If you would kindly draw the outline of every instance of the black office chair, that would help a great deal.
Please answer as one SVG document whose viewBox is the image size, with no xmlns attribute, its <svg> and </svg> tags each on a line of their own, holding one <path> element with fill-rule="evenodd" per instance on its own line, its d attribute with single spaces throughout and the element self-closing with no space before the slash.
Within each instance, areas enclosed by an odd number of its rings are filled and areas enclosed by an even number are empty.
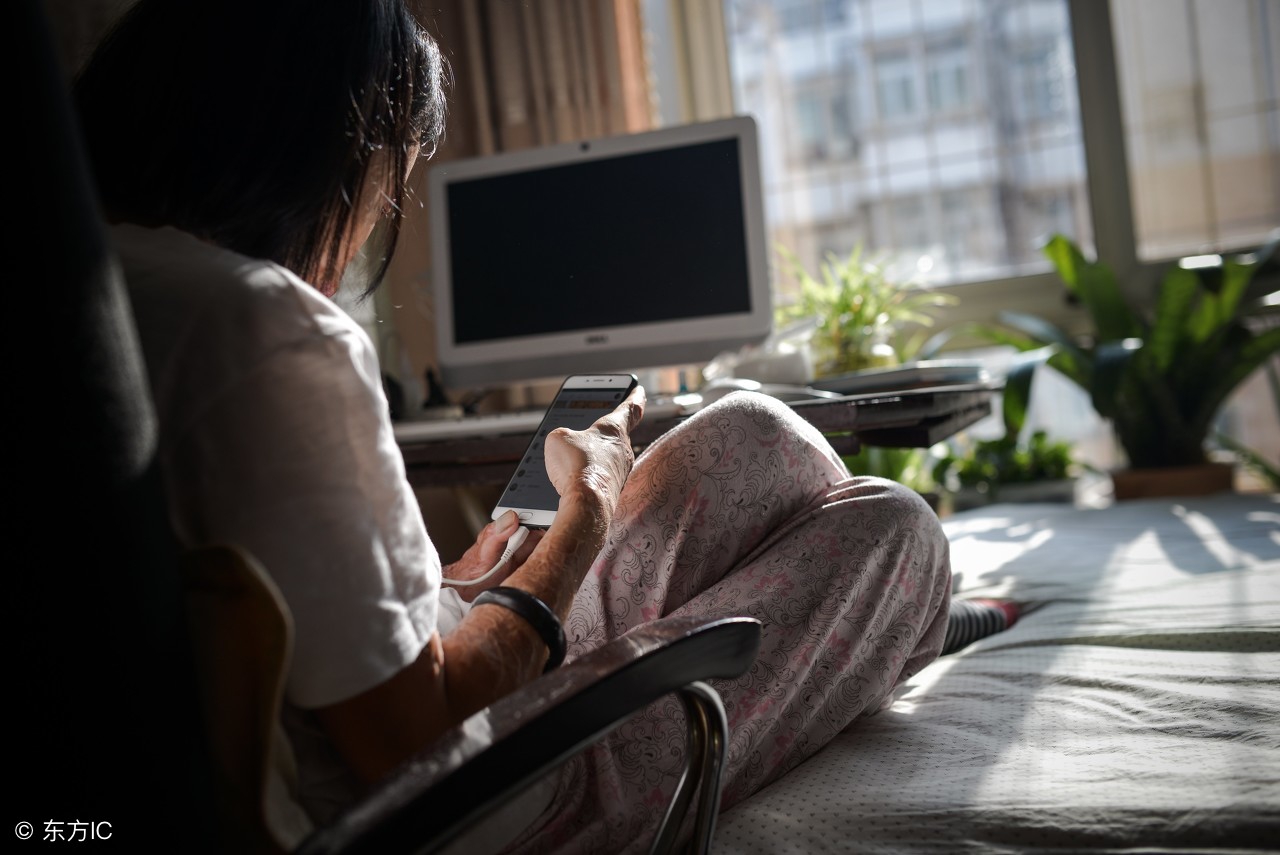
<svg viewBox="0 0 1280 855">
<path fill-rule="evenodd" d="M 11 733 L 17 796 L 8 802 L 13 827 L 28 822 L 37 841 L 49 834 L 108 836 L 118 844 L 140 833 L 212 839 L 212 818 L 204 809 L 200 729 L 191 726 L 199 714 L 182 619 L 180 579 L 173 570 L 176 552 L 154 463 L 156 424 L 125 292 L 110 255 L 43 11 L 37 0 L 24 0 L 8 8 L 5 53 L 17 66 L 9 84 L 10 138 L 18 145 L 9 162 L 6 203 L 17 224 L 7 255 L 12 342 L 8 371 L 8 429 L 13 490 L 7 505 L 10 659 L 6 674 L 16 726 Z"/>
<path fill-rule="evenodd" d="M 11 11 L 7 55 L 18 58 L 11 115 L 18 125 L 19 157 L 11 164 L 12 210 L 23 219 L 9 264 L 25 256 L 40 269 L 11 289 L 10 301 L 46 340 L 10 360 L 12 457 L 21 460 L 7 528 L 12 556 L 10 695 L 17 713 L 11 778 L 20 793 L 8 802 L 17 836 L 101 838 L 131 850 L 280 851 L 262 812 L 290 631 L 288 613 L 251 557 L 223 547 L 182 555 L 171 533 L 155 459 L 157 429 L 127 296 L 109 248 L 40 0 L 20 0 Z M 689 828 L 695 849 L 710 844 L 727 730 L 719 698 L 701 679 L 740 676 L 754 659 L 761 628 L 751 619 L 669 621 L 634 632 L 547 676 L 477 714 L 493 735 L 479 746 L 451 733 L 332 825 L 311 834 L 297 848 L 305 853 L 434 851 L 463 835 L 529 783 L 661 696 L 675 692 L 684 699 L 690 725 L 689 766 L 662 828 L 656 830 L 655 851 L 668 851 Z M 266 640 L 259 647 L 242 643 L 246 636 Z"/>
</svg>

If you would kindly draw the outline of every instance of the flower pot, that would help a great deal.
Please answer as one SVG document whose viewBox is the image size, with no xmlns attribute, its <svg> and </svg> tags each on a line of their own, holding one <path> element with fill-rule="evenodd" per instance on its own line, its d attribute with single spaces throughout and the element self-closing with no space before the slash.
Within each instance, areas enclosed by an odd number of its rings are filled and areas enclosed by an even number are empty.
<svg viewBox="0 0 1280 855">
<path fill-rule="evenodd" d="M 1044 502 L 1073 503 L 1076 496 L 1076 479 L 1061 479 L 997 485 L 994 498 L 995 502 L 1034 503 Z"/>
<path fill-rule="evenodd" d="M 1073 503 L 1076 497 L 1076 479 L 1053 480 L 999 484 L 985 490 L 972 487 L 963 487 L 951 495 L 951 508 L 956 512 L 998 503 Z"/>
<path fill-rule="evenodd" d="M 1118 501 L 1131 499 L 1165 497 L 1200 496 L 1233 490 L 1234 465 L 1229 463 L 1211 462 L 1185 466 L 1120 470 L 1111 474 L 1114 492 L 1114 498 Z"/>
</svg>

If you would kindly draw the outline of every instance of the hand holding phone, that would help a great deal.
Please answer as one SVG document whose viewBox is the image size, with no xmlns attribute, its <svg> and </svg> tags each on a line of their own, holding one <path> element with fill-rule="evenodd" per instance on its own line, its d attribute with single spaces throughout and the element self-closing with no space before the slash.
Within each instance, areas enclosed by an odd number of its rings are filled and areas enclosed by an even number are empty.
<svg viewBox="0 0 1280 855">
<path fill-rule="evenodd" d="M 458 588 L 464 600 L 470 601 L 482 590 L 498 585 L 528 559 L 544 532 L 537 529 L 530 529 L 520 525 L 514 512 L 499 518 L 483 528 L 475 541 L 457 561 L 442 568 L 442 582 Z"/>
<path fill-rule="evenodd" d="M 507 510 L 514 510 L 525 526 L 546 527 L 552 523 L 562 494 L 579 489 L 589 489 L 608 502 L 615 502 L 633 462 L 630 434 L 643 415 L 644 392 L 633 375 L 576 375 L 565 380 L 492 514 L 495 520 Z"/>
</svg>

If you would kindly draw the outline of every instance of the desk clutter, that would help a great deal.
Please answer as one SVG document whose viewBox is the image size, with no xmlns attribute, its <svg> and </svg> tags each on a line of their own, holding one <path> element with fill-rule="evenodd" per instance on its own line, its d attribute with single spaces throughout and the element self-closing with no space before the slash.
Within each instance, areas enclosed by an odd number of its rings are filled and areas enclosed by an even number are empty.
<svg viewBox="0 0 1280 855">
<path fill-rule="evenodd" d="M 989 384 L 962 385 L 849 395 L 826 393 L 787 401 L 788 405 L 826 435 L 834 450 L 841 455 L 856 454 L 863 445 L 903 448 L 927 448 L 989 415 L 994 387 Z M 541 420 L 542 411 L 510 413 L 394 424 L 395 435 L 403 453 L 409 480 L 416 486 L 451 486 L 505 483 Z M 705 405 L 699 395 L 666 397 L 657 396 L 647 405 L 645 418 L 630 437 L 640 450 Z"/>
<path fill-rule="evenodd" d="M 873 369 L 817 379 L 808 384 L 761 381 L 744 377 L 719 376 L 711 379 L 697 392 L 653 395 L 646 403 L 645 422 L 650 423 L 682 418 L 734 391 L 752 391 L 771 396 L 790 404 L 832 401 L 859 396 L 937 389 L 995 389 L 987 370 L 978 361 L 932 360 L 887 368 Z M 514 435 L 528 436 L 536 429 L 544 414 L 544 409 L 526 409 L 510 412 L 470 414 L 458 405 L 443 407 L 439 403 L 431 409 L 431 416 L 396 420 L 394 426 L 396 439 L 401 443 Z"/>
<path fill-rule="evenodd" d="M 968 385 L 986 385 L 992 382 L 991 375 L 980 362 L 972 360 L 926 360 L 897 366 L 856 371 L 817 379 L 810 384 L 816 389 L 847 395 L 936 387 Z"/>
</svg>

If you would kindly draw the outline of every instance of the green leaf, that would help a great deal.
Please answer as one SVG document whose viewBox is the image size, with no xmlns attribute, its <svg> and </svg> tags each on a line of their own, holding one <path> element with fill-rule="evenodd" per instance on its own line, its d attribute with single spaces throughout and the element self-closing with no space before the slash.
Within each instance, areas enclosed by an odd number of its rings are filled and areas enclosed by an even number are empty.
<svg viewBox="0 0 1280 855">
<path fill-rule="evenodd" d="M 1041 345 L 1055 344 L 1065 349 L 1079 349 L 1072 336 L 1062 329 L 1036 316 L 1018 312 L 1003 311 L 999 313 L 998 318 L 1000 322 L 1030 337 Z"/>
<path fill-rule="evenodd" d="M 1247 339 L 1234 355 L 1225 354 L 1229 360 L 1226 369 L 1220 372 L 1210 387 L 1205 390 L 1193 419 L 1193 425 L 1202 426 L 1202 432 L 1207 432 L 1207 428 L 1222 403 L 1231 392 L 1270 357 L 1280 351 L 1280 327 L 1269 329 Z"/>
<path fill-rule="evenodd" d="M 1085 266 L 1080 272 L 1077 288 L 1082 301 L 1090 313 L 1101 340 L 1119 340 L 1137 335 L 1141 329 L 1131 312 L 1110 269 L 1101 263 L 1093 263 Z"/>
<path fill-rule="evenodd" d="M 1221 330 L 1217 320 L 1218 316 L 1219 296 L 1212 292 L 1202 291 L 1198 304 L 1188 317 L 1187 324 L 1192 340 L 1198 343 L 1202 343 Z"/>
<path fill-rule="evenodd" d="M 1106 342 L 1099 345 L 1094 352 L 1092 384 L 1089 390 L 1095 410 L 1104 417 L 1115 419 L 1123 404 L 1133 407 L 1135 402 L 1125 402 L 1121 400 L 1127 373 L 1133 360 L 1141 345 L 1136 345 L 1130 340 L 1119 342 Z"/>
<path fill-rule="evenodd" d="M 1079 297 L 1089 312 L 1101 340 L 1119 340 L 1137 335 L 1140 328 L 1124 299 L 1114 275 L 1104 263 L 1086 261 L 1077 246 L 1064 236 L 1056 235 L 1047 244 L 1044 251 L 1069 289 Z"/>
<path fill-rule="evenodd" d="M 1235 320 L 1241 307 L 1247 305 L 1246 296 L 1249 284 L 1257 268 L 1256 264 L 1227 260 L 1220 266 L 1198 269 L 1193 274 L 1200 285 L 1204 286 L 1201 292 L 1201 301 L 1186 322 L 1191 339 L 1197 342 L 1205 342 L 1229 325 Z"/>
<path fill-rule="evenodd" d="M 1277 409 L 1277 414 L 1280 415 L 1280 370 L 1277 370 L 1275 362 L 1268 362 L 1265 371 L 1273 402 Z"/>
<path fill-rule="evenodd" d="M 1157 304 L 1154 324 L 1145 344 L 1148 349 L 1148 356 L 1160 372 L 1167 371 L 1187 331 L 1186 327 L 1194 299 L 1199 290 L 1199 278 L 1191 271 L 1175 266 L 1164 276 Z"/>
<path fill-rule="evenodd" d="M 1044 247 L 1043 251 L 1071 292 L 1076 293 L 1078 278 L 1078 271 L 1085 263 L 1082 255 L 1074 243 L 1061 234 L 1055 234 Z"/>
<path fill-rule="evenodd" d="M 1067 332 L 1035 316 L 1014 312 L 1002 312 L 999 316 L 1000 321 L 1013 329 L 1030 337 L 1041 345 L 1054 344 L 1058 350 L 1049 363 L 1061 371 L 1070 379 L 1088 391 L 1092 384 L 1093 358 L 1081 348 Z"/>
<path fill-rule="evenodd" d="M 951 326 L 936 333 L 921 345 L 917 352 L 918 359 L 934 359 L 945 346 L 955 339 L 969 337 L 984 340 L 993 344 L 1010 346 L 1020 351 L 1031 350 L 1043 346 L 1041 342 L 1003 327 L 975 322 L 967 322 Z"/>
<path fill-rule="evenodd" d="M 1037 368 L 1051 357 L 1057 348 L 1051 345 L 1021 355 L 1014 363 L 1006 376 L 1003 394 L 1002 414 L 1007 438 L 1017 439 L 1025 422 L 1030 400 L 1032 384 Z"/>
<path fill-rule="evenodd" d="M 1088 394 L 1091 394 L 1094 360 L 1092 356 L 1084 353 L 1074 354 L 1060 349 L 1047 361 L 1048 365 L 1061 373 Z"/>
<path fill-rule="evenodd" d="M 1256 269 L 1256 265 L 1242 263 L 1228 258 L 1222 265 L 1223 279 L 1220 290 L 1218 320 L 1219 324 L 1226 324 L 1235 319 L 1242 305 L 1242 299 Z"/>
</svg>

